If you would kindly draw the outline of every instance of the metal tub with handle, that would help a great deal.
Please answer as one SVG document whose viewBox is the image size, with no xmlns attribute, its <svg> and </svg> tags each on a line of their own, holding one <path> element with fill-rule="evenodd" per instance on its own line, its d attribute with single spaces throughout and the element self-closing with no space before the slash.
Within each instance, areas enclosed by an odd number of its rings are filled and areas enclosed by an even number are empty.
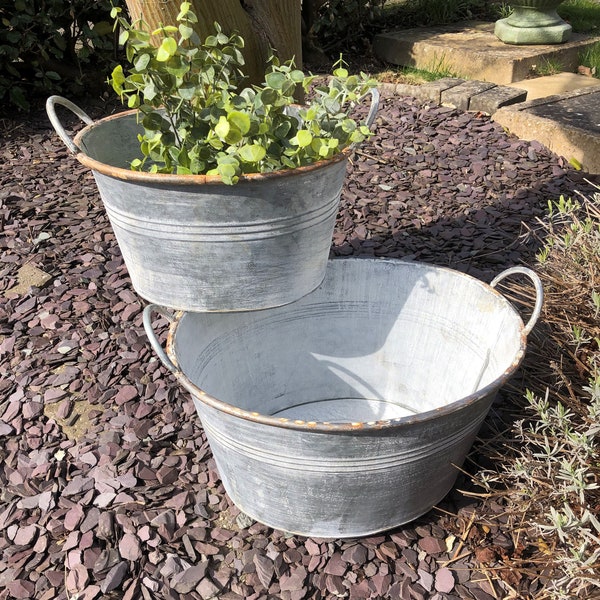
<svg viewBox="0 0 600 600">
<path fill-rule="evenodd" d="M 47 100 L 47 112 L 56 131 L 79 162 L 91 169 L 136 292 L 148 301 L 180 310 L 197 311 L 234 311 L 263 309 L 292 302 L 315 289 L 324 278 L 350 150 L 346 149 L 331 159 L 292 169 L 243 175 L 236 185 L 226 185 L 216 175 L 184 175 L 131 171 L 128 164 L 140 154 L 138 135 L 141 131 L 136 110 L 119 113 L 94 122 L 83 110 L 64 98 L 53 96 Z M 68 108 L 87 124 L 72 140 L 55 113 L 58 104 Z M 373 124 L 379 103 L 379 95 L 375 88 L 366 124 Z"/>
<path fill-rule="evenodd" d="M 527 336 L 540 314 L 543 294 L 540 280 L 533 271 L 519 266 L 503 272 L 489 285 L 467 275 L 446 268 L 391 259 L 337 259 L 330 261 L 324 281 L 313 293 L 287 306 L 247 313 L 173 313 L 153 304 L 145 308 L 144 325 L 155 352 L 193 398 L 227 493 L 240 509 L 259 521 L 279 529 L 308 536 L 341 538 L 367 535 L 406 523 L 428 511 L 448 493 L 499 388 L 512 376 L 524 356 Z M 536 288 L 535 308 L 526 326 L 512 304 L 493 287 L 512 273 L 525 274 Z M 158 311 L 171 321 L 165 352 L 153 330 L 152 316 Z"/>
</svg>

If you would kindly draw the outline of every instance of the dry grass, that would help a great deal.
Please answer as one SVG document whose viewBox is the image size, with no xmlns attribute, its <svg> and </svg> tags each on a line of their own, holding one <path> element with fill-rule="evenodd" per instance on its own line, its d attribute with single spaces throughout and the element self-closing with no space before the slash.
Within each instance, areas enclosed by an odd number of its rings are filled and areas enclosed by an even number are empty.
<svg viewBox="0 0 600 600">
<path fill-rule="evenodd" d="M 494 468 L 478 471 L 474 481 L 485 491 L 477 496 L 485 500 L 478 518 L 481 522 L 497 523 L 512 536 L 512 548 L 499 553 L 495 564 L 481 569 L 501 582 L 509 598 L 592 599 L 600 596 L 600 192 L 589 198 L 563 199 L 550 205 L 547 219 L 527 235 L 537 239 L 541 247 L 535 267 L 544 285 L 545 303 L 541 320 L 529 341 L 528 356 L 521 375 L 510 394 L 513 401 L 491 425 L 492 430 L 487 436 L 485 453 L 493 456 Z M 527 304 L 528 286 L 515 285 L 509 293 Z M 523 581 L 543 582 L 532 592 L 524 588 Z"/>
</svg>

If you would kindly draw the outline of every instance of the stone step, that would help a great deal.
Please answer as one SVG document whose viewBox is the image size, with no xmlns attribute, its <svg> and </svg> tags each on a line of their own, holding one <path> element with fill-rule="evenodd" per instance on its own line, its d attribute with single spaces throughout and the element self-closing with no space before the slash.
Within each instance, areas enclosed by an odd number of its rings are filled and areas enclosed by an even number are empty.
<svg viewBox="0 0 600 600">
<path fill-rule="evenodd" d="M 592 77 L 571 73 L 564 72 L 553 75 L 528 79 L 507 85 L 527 91 L 527 99 L 528 101 L 559 94 L 563 94 L 585 88 L 594 87 L 600 87 L 600 79 Z"/>
<path fill-rule="evenodd" d="M 457 77 L 491 82 L 504 85 L 526 79 L 534 68 L 543 66 L 547 61 L 558 62 L 563 70 L 575 72 L 579 64 L 579 56 L 582 51 L 600 40 L 599 36 L 574 33 L 570 41 L 561 44 L 520 46 L 502 43 L 494 34 L 494 23 L 472 22 L 435 27 L 417 28 L 379 34 L 374 39 L 374 51 L 377 56 L 392 64 L 432 71 L 447 69 Z"/>
<path fill-rule="evenodd" d="M 517 137 L 527 140 L 537 140 L 557 154 L 566 158 L 572 164 L 591 174 L 600 174 L 600 87 L 595 86 L 503 107 L 494 113 L 492 118 Z"/>
</svg>

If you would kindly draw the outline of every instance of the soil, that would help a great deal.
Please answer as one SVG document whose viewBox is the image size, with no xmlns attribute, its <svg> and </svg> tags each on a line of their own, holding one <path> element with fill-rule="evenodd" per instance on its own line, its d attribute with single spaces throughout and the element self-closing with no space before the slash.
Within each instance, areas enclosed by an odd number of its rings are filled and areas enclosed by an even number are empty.
<svg viewBox="0 0 600 600">
<path fill-rule="evenodd" d="M 501 520 L 483 523 L 477 516 L 478 501 L 457 491 L 471 487 L 468 476 L 461 473 L 456 488 L 440 505 L 413 523 L 382 534 L 355 540 L 306 539 L 270 529 L 243 516 L 226 496 L 192 401 L 155 357 L 143 332 L 141 312 L 145 303 L 134 291 L 90 173 L 69 155 L 41 110 L 31 116 L 1 121 L 0 248 L 0 598 L 70 599 L 246 599 L 398 598 L 419 600 L 488 599 L 508 597 L 511 587 L 520 599 L 529 597 L 543 586 L 542 578 L 502 570 L 503 560 L 519 551 Z M 533 261 L 537 247 L 526 233 L 544 216 L 548 201 L 593 190 L 584 175 L 537 143 L 517 140 L 485 116 L 396 97 L 382 100 L 373 138 L 359 147 L 350 163 L 331 251 L 332 256 L 370 255 L 428 262 L 460 270 L 487 281 L 507 267 Z M 113 110 L 110 105 L 96 100 L 83 106 L 96 119 Z M 486 445 L 478 443 L 468 464 L 486 462 Z M 63 117 L 72 131 L 82 126 L 74 117 Z"/>
</svg>

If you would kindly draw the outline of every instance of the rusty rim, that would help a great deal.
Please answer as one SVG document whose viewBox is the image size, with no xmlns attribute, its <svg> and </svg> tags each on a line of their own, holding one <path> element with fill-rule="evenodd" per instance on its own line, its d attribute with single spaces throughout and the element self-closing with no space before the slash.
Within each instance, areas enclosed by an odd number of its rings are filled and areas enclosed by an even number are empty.
<svg viewBox="0 0 600 600">
<path fill-rule="evenodd" d="M 168 356 L 176 368 L 175 375 L 181 384 L 186 389 L 197 399 L 212 408 L 231 416 L 264 425 L 304 431 L 348 433 L 357 434 L 391 429 L 405 425 L 411 425 L 432 420 L 464 409 L 497 392 L 508 380 L 520 365 L 525 355 L 527 340 L 524 323 L 517 311 L 503 295 L 489 285 L 469 275 L 454 272 L 455 274 L 473 281 L 482 286 L 490 293 L 498 297 L 517 316 L 519 324 L 519 348 L 509 367 L 491 383 L 477 391 L 445 406 L 409 416 L 398 417 L 394 419 L 360 422 L 331 423 L 322 421 L 306 421 L 281 418 L 241 409 L 233 405 L 218 399 L 202 390 L 188 378 L 179 366 L 174 349 L 175 338 L 177 329 L 185 312 L 179 310 L 170 324 L 166 346 Z M 441 267 L 436 267 L 445 270 L 451 270 Z"/>
</svg>

